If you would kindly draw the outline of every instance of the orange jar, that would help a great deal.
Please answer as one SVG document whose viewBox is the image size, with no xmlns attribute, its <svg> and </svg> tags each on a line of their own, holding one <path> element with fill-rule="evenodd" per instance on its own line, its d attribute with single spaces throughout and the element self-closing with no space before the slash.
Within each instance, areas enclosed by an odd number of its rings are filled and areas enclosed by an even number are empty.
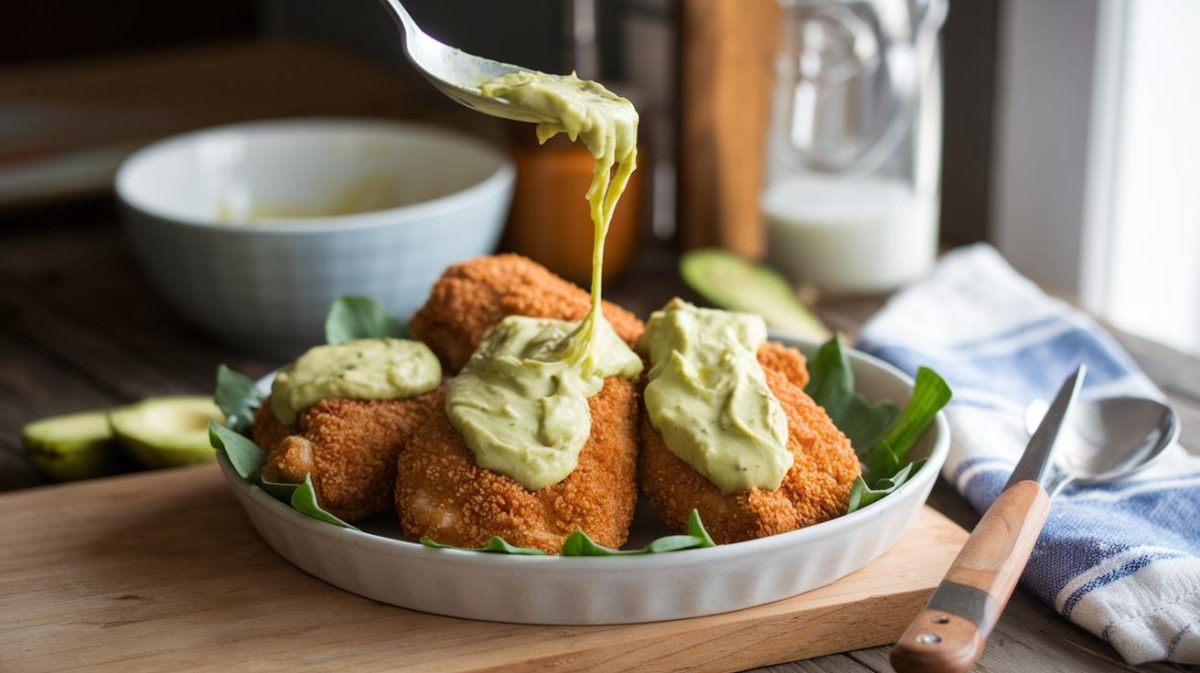
<svg viewBox="0 0 1200 673">
<path fill-rule="evenodd" d="M 594 159 L 585 147 L 560 135 L 539 146 L 532 125 L 522 124 L 513 128 L 513 155 L 517 169 L 514 196 L 502 248 L 530 257 L 561 276 L 587 287 L 591 277 L 593 229 L 586 193 L 591 181 Z M 607 281 L 618 277 L 628 269 L 634 258 L 639 240 L 642 184 L 641 171 L 634 171 L 614 214 L 606 240 L 603 277 Z"/>
</svg>

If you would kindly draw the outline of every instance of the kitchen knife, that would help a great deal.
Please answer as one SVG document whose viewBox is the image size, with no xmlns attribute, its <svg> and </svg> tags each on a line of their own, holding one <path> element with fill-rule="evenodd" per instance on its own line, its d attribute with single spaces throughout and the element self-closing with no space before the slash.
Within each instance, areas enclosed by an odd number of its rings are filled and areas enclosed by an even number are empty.
<svg viewBox="0 0 1200 673">
<path fill-rule="evenodd" d="M 1028 444 L 1003 491 L 985 513 L 925 607 L 910 625 L 891 652 L 891 664 L 898 673 L 948 673 L 969 671 L 982 653 L 989 635 L 1020 577 L 1048 514 L 1049 498 L 1046 486 L 1052 474 L 1053 457 L 1059 434 L 1085 378 L 1087 368 L 1082 364 L 1062 385 L 1049 409 Z"/>
</svg>

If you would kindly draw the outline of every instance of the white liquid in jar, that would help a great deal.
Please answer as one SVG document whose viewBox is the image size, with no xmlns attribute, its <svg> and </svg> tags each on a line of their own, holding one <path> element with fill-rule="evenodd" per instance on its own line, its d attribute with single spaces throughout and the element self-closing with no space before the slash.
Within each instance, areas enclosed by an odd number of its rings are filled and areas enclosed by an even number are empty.
<svg viewBox="0 0 1200 673">
<path fill-rule="evenodd" d="M 908 183 L 897 178 L 873 177 L 859 180 L 810 176 L 793 176 L 769 185 L 761 201 L 766 227 L 768 262 L 798 283 L 809 283 L 824 291 L 835 293 L 876 293 L 889 291 L 925 274 L 931 267 L 936 253 L 937 215 L 936 194 L 917 195 Z"/>
</svg>

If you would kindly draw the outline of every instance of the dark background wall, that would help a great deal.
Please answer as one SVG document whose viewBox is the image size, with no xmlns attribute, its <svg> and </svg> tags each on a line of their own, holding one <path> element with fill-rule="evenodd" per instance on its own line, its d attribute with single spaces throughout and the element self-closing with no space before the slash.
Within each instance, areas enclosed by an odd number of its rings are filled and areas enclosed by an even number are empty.
<svg viewBox="0 0 1200 673">
<path fill-rule="evenodd" d="M 943 32 L 943 55 L 945 88 L 941 230 L 943 244 L 954 245 L 984 240 L 988 234 L 992 148 L 994 121 L 999 0 L 951 0 L 950 10 Z"/>
</svg>

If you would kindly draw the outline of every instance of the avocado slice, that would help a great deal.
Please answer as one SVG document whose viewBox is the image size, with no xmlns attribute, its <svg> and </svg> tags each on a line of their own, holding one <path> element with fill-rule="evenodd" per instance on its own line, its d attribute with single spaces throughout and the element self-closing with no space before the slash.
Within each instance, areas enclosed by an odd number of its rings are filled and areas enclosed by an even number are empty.
<svg viewBox="0 0 1200 673">
<path fill-rule="evenodd" d="M 223 416 L 210 397 L 193 396 L 150 397 L 139 403 L 109 412 L 108 421 L 114 435 L 140 464 L 149 468 L 169 467 L 212 462 L 216 454 L 209 441 L 208 424 L 210 419 L 223 423 Z"/>
<path fill-rule="evenodd" d="M 706 300 L 721 308 L 757 314 L 763 317 L 770 328 L 791 336 L 820 342 L 829 338 L 830 332 L 809 308 L 802 303 L 786 280 L 768 267 L 752 263 L 731 253 L 715 249 L 704 249 L 685 253 L 681 259 L 680 272 L 686 283 Z"/>
<path fill-rule="evenodd" d="M 50 478 L 56 481 L 71 481 L 106 476 L 120 471 L 121 463 L 120 451 L 109 427 L 107 411 L 89 411 L 42 419 L 25 425 L 22 431 L 22 443 L 31 461 Z"/>
</svg>

